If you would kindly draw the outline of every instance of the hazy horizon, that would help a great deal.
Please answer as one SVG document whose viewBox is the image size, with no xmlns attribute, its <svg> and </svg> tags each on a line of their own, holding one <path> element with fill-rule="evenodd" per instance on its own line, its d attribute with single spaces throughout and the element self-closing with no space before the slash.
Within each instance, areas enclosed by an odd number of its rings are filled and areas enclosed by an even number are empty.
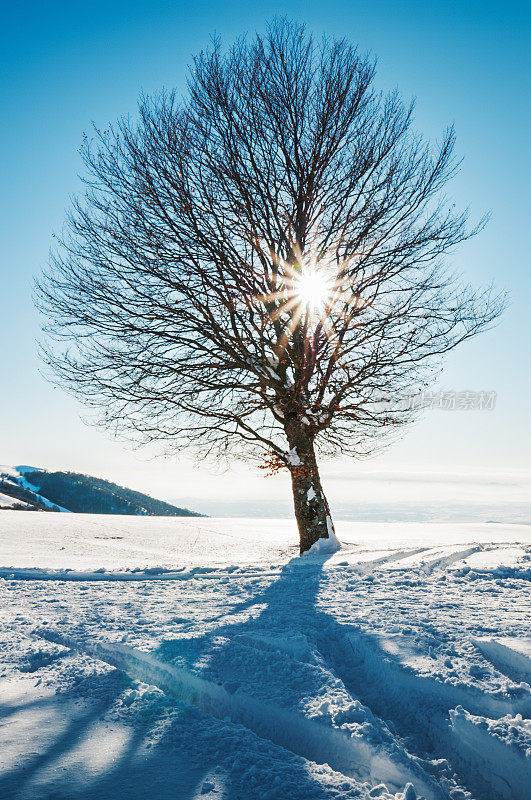
<svg viewBox="0 0 531 800">
<path fill-rule="evenodd" d="M 400 522 L 484 522 L 529 523 L 531 519 L 531 474 L 527 472 L 459 474 L 375 471 L 369 463 L 365 472 L 352 473 L 352 469 L 340 463 L 335 465 L 325 463 L 322 473 L 335 519 Z M 192 472 L 182 491 L 172 485 L 172 472 L 157 471 L 157 481 L 150 480 L 150 471 L 125 481 L 118 475 L 89 473 L 134 490 L 145 492 L 153 497 L 212 517 L 273 519 L 293 517 L 293 509 L 288 475 L 278 475 L 267 478 L 248 477 L 244 494 L 238 497 L 232 486 L 245 475 L 245 466 L 240 464 L 223 474 L 213 475 L 211 484 L 202 483 L 198 492 Z M 48 469 L 47 465 L 31 464 L 26 466 Z M 59 465 L 49 471 L 63 471 Z"/>
</svg>

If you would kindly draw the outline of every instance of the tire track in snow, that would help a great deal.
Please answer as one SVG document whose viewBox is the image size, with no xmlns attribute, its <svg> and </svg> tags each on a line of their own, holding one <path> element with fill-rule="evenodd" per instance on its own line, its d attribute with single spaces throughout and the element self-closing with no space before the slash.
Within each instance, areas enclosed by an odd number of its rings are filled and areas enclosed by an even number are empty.
<svg viewBox="0 0 531 800">
<path fill-rule="evenodd" d="M 333 769 L 347 776 L 370 781 L 376 785 L 383 781 L 399 790 L 410 781 L 427 800 L 444 800 L 449 796 L 407 753 L 400 753 L 400 759 L 387 750 L 384 745 L 376 746 L 277 706 L 264 703 L 242 692 L 231 693 L 224 687 L 160 660 L 148 653 L 126 645 L 96 641 L 79 640 L 48 629 L 34 629 L 32 635 L 89 655 L 125 672 L 132 678 L 158 687 L 167 694 L 219 719 L 243 725 L 258 735 L 293 753 L 318 764 L 327 764 Z"/>
</svg>

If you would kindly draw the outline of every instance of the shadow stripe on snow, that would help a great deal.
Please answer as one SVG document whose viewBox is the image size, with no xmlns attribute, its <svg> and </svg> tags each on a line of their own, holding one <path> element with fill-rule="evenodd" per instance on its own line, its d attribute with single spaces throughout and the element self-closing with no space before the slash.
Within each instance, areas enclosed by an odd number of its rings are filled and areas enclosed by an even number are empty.
<svg viewBox="0 0 531 800">
<path fill-rule="evenodd" d="M 399 790 L 410 781 L 427 800 L 446 800 L 448 794 L 405 753 L 400 761 L 383 747 L 377 747 L 274 705 L 267 704 L 241 692 L 231 693 L 225 688 L 182 669 L 160 661 L 150 654 L 123 644 L 73 639 L 54 630 L 38 628 L 31 633 L 39 637 L 89 655 L 127 673 L 130 677 L 158 687 L 169 695 L 217 718 L 245 726 L 256 734 L 292 752 L 318 764 L 327 764 L 333 769 L 346 775 L 379 784 L 383 782 Z"/>
</svg>

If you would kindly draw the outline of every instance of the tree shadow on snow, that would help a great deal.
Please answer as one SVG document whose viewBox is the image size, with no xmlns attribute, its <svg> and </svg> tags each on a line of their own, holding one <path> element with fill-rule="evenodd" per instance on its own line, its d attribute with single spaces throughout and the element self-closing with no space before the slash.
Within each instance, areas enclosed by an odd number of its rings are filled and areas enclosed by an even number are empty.
<svg viewBox="0 0 531 800">
<path fill-rule="evenodd" d="M 87 736 L 95 743 L 101 737 L 103 755 L 113 729 L 112 706 L 123 690 L 123 683 L 118 682 L 102 699 L 83 712 L 75 712 L 40 752 L 0 775 L 0 797 L 52 800 L 137 800 L 151 796 L 156 800 L 223 800 L 257 800 L 262 798 L 300 800 L 337 797 L 336 789 L 311 777 L 304 759 L 253 734 L 241 725 L 231 725 L 161 695 L 131 706 L 131 726 L 125 718 L 128 737 L 96 768 L 83 762 L 83 745 Z M 325 557 L 292 558 L 282 569 L 280 577 L 228 612 L 232 616 L 261 609 L 242 622 L 226 622 L 204 636 L 163 641 L 154 655 L 161 660 L 195 671 L 208 680 L 224 684 L 232 692 L 261 676 L 257 695 L 270 705 L 288 690 L 295 709 L 309 693 L 320 688 L 318 678 L 312 688 L 312 672 L 305 660 L 306 642 L 324 655 L 339 625 L 316 606 Z M 87 684 L 80 696 L 91 696 L 91 686 Z M 102 680 L 102 674 L 93 677 L 95 684 Z M 124 727 L 118 716 L 115 728 Z M 58 704 L 68 698 L 59 696 Z M 70 714 L 65 703 L 64 714 Z"/>
<path fill-rule="evenodd" d="M 279 577 L 244 601 L 233 606 L 225 618 L 251 613 L 244 621 L 226 621 L 205 635 L 163 641 L 154 655 L 162 661 L 193 671 L 208 680 L 225 686 L 230 693 L 238 692 L 239 686 L 244 693 L 252 686 L 252 694 L 268 705 L 281 705 L 287 691 L 290 696 L 290 708 L 302 711 L 305 699 L 320 692 L 322 675 L 310 665 L 315 661 L 314 651 L 319 651 L 318 658 L 329 648 L 330 642 L 339 632 L 339 625 L 316 605 L 327 556 L 295 557 L 284 566 Z M 267 798 L 329 798 L 337 794 L 312 778 L 303 759 L 269 743 L 262 754 L 256 744 L 260 739 L 249 733 L 255 740 L 255 750 L 242 757 L 241 741 L 233 742 L 240 763 L 232 764 L 229 750 L 217 747 L 217 752 L 209 753 L 209 769 L 220 768 L 225 774 L 224 800 L 252 800 L 263 796 L 264 787 L 268 788 Z M 247 783 L 250 768 L 260 791 Z M 277 790 L 270 783 L 276 772 L 281 780 Z M 273 750 L 277 759 L 273 768 L 270 762 Z"/>
</svg>

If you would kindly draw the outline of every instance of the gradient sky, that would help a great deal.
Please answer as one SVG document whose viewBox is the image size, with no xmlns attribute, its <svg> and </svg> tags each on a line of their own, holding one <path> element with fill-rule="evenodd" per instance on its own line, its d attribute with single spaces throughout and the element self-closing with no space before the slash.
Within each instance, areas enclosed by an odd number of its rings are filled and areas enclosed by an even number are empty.
<svg viewBox="0 0 531 800">
<path fill-rule="evenodd" d="M 0 134 L 2 159 L 0 286 L 0 462 L 89 472 L 210 513 L 290 513 L 287 476 L 265 479 L 242 464 L 222 475 L 195 466 L 189 458 L 154 459 L 152 450 L 135 451 L 81 421 L 82 406 L 41 378 L 35 347 L 40 322 L 31 302 L 31 281 L 46 261 L 53 231 L 60 228 L 69 196 L 79 188 L 79 149 L 83 131 L 135 111 L 138 92 L 183 86 L 187 63 L 215 31 L 227 45 L 239 34 L 263 29 L 266 21 L 279 13 L 304 22 L 317 34 L 344 35 L 379 58 L 377 82 L 382 89 L 398 87 L 404 98 L 417 97 L 416 127 L 435 140 L 447 123 L 455 122 L 458 154 L 464 157 L 463 169 L 450 190 L 458 205 L 470 205 L 474 218 L 490 211 L 492 218 L 485 232 L 461 249 L 452 261 L 473 283 L 494 283 L 509 290 L 513 302 L 497 327 L 450 356 L 440 386 L 447 389 L 496 390 L 499 398 L 494 412 L 429 412 L 391 449 L 369 462 L 337 461 L 323 465 L 323 476 L 333 508 L 348 516 L 369 504 L 442 508 L 509 506 L 521 517 L 529 482 L 531 380 L 529 352 L 531 284 L 527 238 L 531 176 L 529 157 L 529 5 L 523 2 L 379 0 L 263 3 L 209 2 L 116 1 L 78 3 L 49 1 L 4 3 L 0 44 L 0 78 L 3 118 Z"/>
</svg>

